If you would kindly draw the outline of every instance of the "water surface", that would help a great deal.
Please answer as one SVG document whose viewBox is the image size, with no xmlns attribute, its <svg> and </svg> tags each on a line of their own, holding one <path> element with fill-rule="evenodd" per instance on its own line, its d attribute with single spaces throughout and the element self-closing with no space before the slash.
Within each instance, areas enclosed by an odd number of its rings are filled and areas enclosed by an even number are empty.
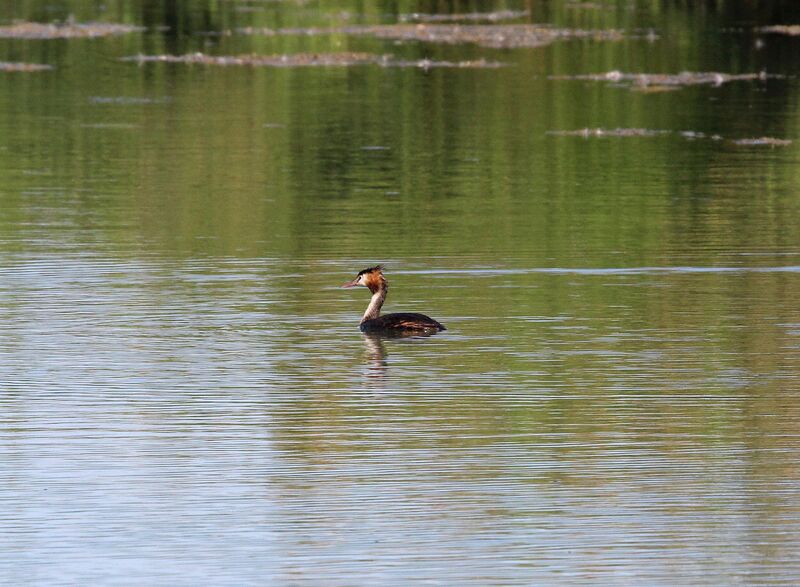
<svg viewBox="0 0 800 587">
<path fill-rule="evenodd" d="M 435 11 L 428 3 L 370 4 L 361 14 L 346 3 L 324 8 L 286 3 L 189 3 L 178 12 L 111 2 L 104 11 L 78 2 L 74 18 L 141 25 L 146 31 L 99 39 L 0 40 L 1 60 L 52 64 L 53 71 L 5 73 L 0 89 L 0 538 L 0 582 L 11 584 L 297 585 L 798 584 L 799 515 L 800 247 L 797 146 L 735 145 L 747 137 L 797 138 L 797 83 L 782 56 L 794 50 L 796 40 L 755 31 L 774 22 L 774 12 L 682 11 L 670 3 L 586 6 L 550 1 L 521 21 L 626 31 L 623 41 L 566 41 L 530 50 L 408 43 L 346 35 L 265 37 L 235 34 L 236 27 L 315 27 L 396 22 L 402 13 Z M 509 64 L 499 69 L 212 67 L 118 61 L 136 54 L 267 54 L 334 50 L 374 51 L 411 59 L 492 59 Z M 369 338 L 356 329 L 368 292 L 338 288 L 359 270 L 379 262 L 387 266 L 390 311 L 423 311 L 449 327 L 435 337 Z M 611 83 L 554 78 L 609 72 L 771 72 L 780 77 L 645 93 Z M 26 12 L 2 11 L 5 21 L 67 19 L 58 7 L 32 2 Z M 660 130 L 643 136 L 560 135 L 585 128 Z"/>
</svg>

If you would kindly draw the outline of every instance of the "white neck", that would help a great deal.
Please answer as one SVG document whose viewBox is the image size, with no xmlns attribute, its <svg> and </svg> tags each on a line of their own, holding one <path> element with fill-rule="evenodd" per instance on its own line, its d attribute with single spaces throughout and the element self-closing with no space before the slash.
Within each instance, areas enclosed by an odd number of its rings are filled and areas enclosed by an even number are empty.
<svg viewBox="0 0 800 587">
<path fill-rule="evenodd" d="M 369 304 L 362 318 L 361 322 L 379 317 L 381 308 L 386 297 L 387 292 L 387 288 L 381 288 L 373 294 Z"/>
</svg>

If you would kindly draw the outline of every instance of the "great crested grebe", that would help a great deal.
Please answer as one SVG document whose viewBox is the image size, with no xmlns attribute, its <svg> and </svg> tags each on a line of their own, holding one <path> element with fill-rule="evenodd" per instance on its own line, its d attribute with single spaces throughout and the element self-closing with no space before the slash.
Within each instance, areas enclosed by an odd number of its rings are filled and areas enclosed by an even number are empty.
<svg viewBox="0 0 800 587">
<path fill-rule="evenodd" d="M 360 286 L 368 287 L 372 294 L 372 298 L 360 322 L 360 331 L 367 332 L 438 331 L 447 329 L 442 324 L 424 314 L 416 313 L 393 313 L 380 316 L 380 310 L 386 298 L 388 290 L 388 283 L 382 273 L 383 267 L 380 265 L 360 271 L 354 280 L 344 284 L 342 288 L 350 288 Z"/>
</svg>

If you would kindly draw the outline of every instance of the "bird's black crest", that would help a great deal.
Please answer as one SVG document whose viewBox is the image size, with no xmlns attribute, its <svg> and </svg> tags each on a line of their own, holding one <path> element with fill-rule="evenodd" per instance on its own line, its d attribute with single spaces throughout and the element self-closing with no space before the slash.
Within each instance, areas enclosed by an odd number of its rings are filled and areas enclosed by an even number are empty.
<svg viewBox="0 0 800 587">
<path fill-rule="evenodd" d="M 376 266 L 365 269 L 359 272 L 357 276 L 358 277 L 364 274 L 371 273 L 375 271 L 381 271 L 385 268 L 381 265 L 376 265 Z"/>
</svg>

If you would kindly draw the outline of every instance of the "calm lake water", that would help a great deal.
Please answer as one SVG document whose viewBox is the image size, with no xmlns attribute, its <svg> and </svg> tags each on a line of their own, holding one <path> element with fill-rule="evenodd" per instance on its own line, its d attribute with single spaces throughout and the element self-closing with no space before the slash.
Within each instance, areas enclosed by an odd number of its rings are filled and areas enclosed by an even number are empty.
<svg viewBox="0 0 800 587">
<path fill-rule="evenodd" d="M 621 39 L 563 39 L 538 47 L 506 48 L 379 38 L 341 28 L 402 22 L 442 9 L 435 2 L 162 2 L 112 2 L 28 2 L 0 9 L 1 25 L 21 20 L 126 23 L 145 29 L 101 38 L 0 38 L 0 60 L 52 65 L 48 71 L 0 72 L 0 583 L 10 585 L 797 585 L 800 571 L 800 142 L 800 119 L 796 67 L 800 38 L 757 30 L 765 25 L 800 24 L 799 8 L 780 2 L 688 8 L 673 2 L 454 3 L 453 13 L 509 9 L 529 12 L 505 23 L 546 23 L 563 29 L 619 30 Z M 123 57 L 197 54 L 216 56 L 360 52 L 406 60 L 502 62 L 503 67 L 263 67 L 122 61 Z M 368 292 L 338 288 L 358 271 L 380 261 L 391 284 L 388 311 L 424 311 L 449 327 L 437 336 L 396 339 L 369 338 L 357 330 Z M 692 85 L 625 80 L 625 73 L 676 74 L 682 72 L 761 75 Z M 340 29 L 264 34 L 264 27 Z"/>
</svg>

